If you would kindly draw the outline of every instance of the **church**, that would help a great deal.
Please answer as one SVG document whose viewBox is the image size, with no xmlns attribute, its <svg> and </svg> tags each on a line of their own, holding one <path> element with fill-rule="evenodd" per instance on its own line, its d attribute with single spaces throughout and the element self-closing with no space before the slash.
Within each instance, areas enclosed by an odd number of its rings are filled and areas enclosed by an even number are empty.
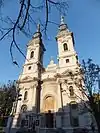
<svg viewBox="0 0 100 133">
<path fill-rule="evenodd" d="M 85 92 L 84 84 L 83 80 L 83 76 L 81 73 L 81 67 L 79 63 L 77 52 L 76 52 L 74 47 L 75 45 L 73 32 L 71 32 L 68 28 L 67 24 L 65 24 L 64 19 L 65 18 L 61 17 L 61 21 L 58 28 L 58 32 L 56 36 L 56 40 L 58 49 L 58 62 L 56 65 L 53 59 L 50 60 L 50 62 L 46 68 L 44 68 L 43 63 L 43 55 L 46 50 L 42 40 L 42 34 L 40 29 L 40 25 L 37 26 L 37 30 L 33 35 L 32 40 L 28 42 L 27 49 L 27 53 L 25 63 L 24 63 L 22 72 L 19 76 L 19 78 L 17 82 L 19 90 L 19 93 L 21 98 L 15 102 L 13 107 L 12 110 L 13 114 L 12 129 L 16 128 L 17 129 L 20 127 L 26 127 L 27 129 L 32 127 L 32 124 L 36 124 L 35 125 L 36 130 L 41 133 L 45 131 L 45 132 L 51 130 L 50 132 L 52 132 L 57 129 L 61 128 L 67 133 L 73 133 L 74 129 L 80 129 L 85 128 L 90 129 L 90 124 L 95 121 L 93 117 L 88 110 L 88 103 L 87 105 L 88 100 L 84 92 Z"/>
</svg>

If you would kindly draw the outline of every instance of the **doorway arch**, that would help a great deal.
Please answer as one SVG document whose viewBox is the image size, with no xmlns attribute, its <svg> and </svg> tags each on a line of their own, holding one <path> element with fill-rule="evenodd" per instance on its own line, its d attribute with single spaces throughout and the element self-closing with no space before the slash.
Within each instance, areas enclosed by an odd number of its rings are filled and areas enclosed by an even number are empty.
<svg viewBox="0 0 100 133">
<path fill-rule="evenodd" d="M 47 128 L 52 128 L 55 126 L 54 119 L 55 121 L 54 117 L 55 105 L 55 100 L 54 96 L 50 95 L 48 95 L 44 97 L 43 104 L 44 120 L 45 126 Z"/>
</svg>

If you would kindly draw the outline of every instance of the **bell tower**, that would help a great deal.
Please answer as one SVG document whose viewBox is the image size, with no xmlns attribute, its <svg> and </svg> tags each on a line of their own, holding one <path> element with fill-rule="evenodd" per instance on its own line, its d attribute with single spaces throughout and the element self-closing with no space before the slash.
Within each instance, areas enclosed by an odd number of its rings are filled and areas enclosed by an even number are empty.
<svg viewBox="0 0 100 133">
<path fill-rule="evenodd" d="M 32 39 L 27 46 L 27 52 L 25 64 L 23 66 L 23 73 L 21 74 L 26 75 L 30 76 L 29 75 L 32 77 L 34 76 L 34 77 L 38 78 L 38 66 L 39 64 L 42 68 L 43 66 L 43 56 L 45 49 L 43 44 L 42 41 L 41 37 L 42 37 L 40 30 L 40 26 L 38 23 L 37 30 L 34 34 L 32 38 Z"/>
<path fill-rule="evenodd" d="M 59 67 L 61 68 L 68 67 L 72 67 L 77 65 L 78 61 L 78 57 L 76 52 L 74 48 L 74 40 L 73 33 L 69 31 L 67 24 L 64 23 L 64 17 L 61 16 L 61 22 L 59 28 L 58 34 L 57 34 L 56 38 L 58 45 L 58 59 Z"/>
<path fill-rule="evenodd" d="M 18 86 L 18 90 L 20 88 L 19 94 L 21 95 L 21 99 L 17 101 L 16 109 L 14 113 L 15 113 L 14 119 L 13 120 L 12 127 L 16 127 L 22 123 L 20 123 L 18 121 L 19 117 L 21 122 L 22 121 L 22 119 L 27 119 L 25 117 L 23 118 L 23 116 L 22 114 L 20 118 L 20 116 L 21 112 L 23 114 L 29 110 L 35 113 L 38 113 L 40 109 L 40 96 L 41 86 L 40 82 L 41 80 L 41 74 L 43 66 L 43 56 L 45 49 L 42 40 L 42 35 L 40 31 L 40 25 L 37 26 L 37 30 L 34 34 L 31 41 L 28 43 L 27 48 L 27 53 L 25 63 L 23 66 L 23 70 L 19 77 L 19 78 L 17 82 Z"/>
</svg>

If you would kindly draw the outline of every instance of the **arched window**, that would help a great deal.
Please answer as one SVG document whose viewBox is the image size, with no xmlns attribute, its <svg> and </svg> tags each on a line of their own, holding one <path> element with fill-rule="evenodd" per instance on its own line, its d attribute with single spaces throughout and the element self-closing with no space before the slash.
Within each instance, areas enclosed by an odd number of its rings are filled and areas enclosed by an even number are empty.
<svg viewBox="0 0 100 133">
<path fill-rule="evenodd" d="M 68 48 L 67 43 L 64 43 L 63 45 L 64 51 L 68 50 Z"/>
<path fill-rule="evenodd" d="M 28 93 L 29 92 L 25 91 L 24 98 L 24 100 L 27 100 Z"/>
<path fill-rule="evenodd" d="M 69 63 L 69 59 L 66 59 L 66 63 Z"/>
<path fill-rule="evenodd" d="M 34 56 L 34 51 L 32 51 L 30 55 L 30 58 L 33 58 Z"/>
<path fill-rule="evenodd" d="M 28 70 L 31 70 L 31 66 L 30 67 L 29 65 Z"/>
<path fill-rule="evenodd" d="M 27 105 L 22 105 L 21 108 L 21 112 L 24 113 L 27 111 Z"/>
<path fill-rule="evenodd" d="M 74 91 L 73 86 L 70 86 L 69 88 L 70 96 L 74 96 Z"/>
</svg>

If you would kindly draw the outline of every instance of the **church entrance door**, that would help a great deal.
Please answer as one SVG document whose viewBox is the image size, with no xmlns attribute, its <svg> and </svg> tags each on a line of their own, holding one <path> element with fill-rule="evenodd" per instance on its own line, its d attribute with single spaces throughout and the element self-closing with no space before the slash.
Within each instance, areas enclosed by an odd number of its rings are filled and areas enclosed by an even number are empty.
<svg viewBox="0 0 100 133">
<path fill-rule="evenodd" d="M 51 112 L 49 109 L 48 113 L 45 114 L 45 118 L 46 122 L 45 120 L 46 124 L 46 127 L 49 128 L 53 128 L 54 124 L 53 125 L 54 121 L 54 114 L 52 113 Z"/>
<path fill-rule="evenodd" d="M 50 96 L 47 96 L 44 101 L 44 105 L 45 119 L 45 126 L 48 128 L 53 128 L 54 126 L 54 115 L 53 111 L 54 113 L 54 108 L 55 102 L 54 97 Z"/>
</svg>

